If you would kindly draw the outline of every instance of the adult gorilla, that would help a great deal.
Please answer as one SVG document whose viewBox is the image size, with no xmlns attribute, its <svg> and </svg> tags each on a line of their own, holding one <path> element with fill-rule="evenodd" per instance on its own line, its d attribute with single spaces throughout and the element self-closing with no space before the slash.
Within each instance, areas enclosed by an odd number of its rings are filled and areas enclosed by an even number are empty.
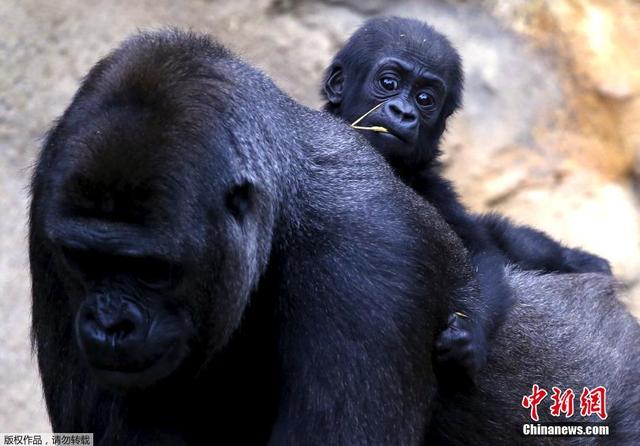
<svg viewBox="0 0 640 446">
<path fill-rule="evenodd" d="M 91 70 L 69 108 L 48 136 L 34 175 L 29 250 L 33 280 L 33 334 L 50 418 L 55 432 L 94 432 L 97 444 L 243 444 L 418 444 L 424 437 L 435 386 L 430 356 L 435 334 L 444 327 L 449 302 L 474 285 L 463 247 L 434 210 L 399 182 L 380 156 L 338 120 L 295 104 L 265 78 L 206 37 L 170 32 L 135 36 Z"/>
</svg>

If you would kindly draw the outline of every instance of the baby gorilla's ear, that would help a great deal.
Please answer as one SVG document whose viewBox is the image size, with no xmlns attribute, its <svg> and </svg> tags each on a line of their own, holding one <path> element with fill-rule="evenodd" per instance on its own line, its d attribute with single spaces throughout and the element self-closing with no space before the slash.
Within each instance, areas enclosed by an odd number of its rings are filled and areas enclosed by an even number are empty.
<svg viewBox="0 0 640 446">
<path fill-rule="evenodd" d="M 326 97 L 329 102 L 334 105 L 338 105 L 342 102 L 344 85 L 344 79 L 342 67 L 339 63 L 334 62 L 328 69 L 325 76 L 325 80 L 323 90 Z"/>
</svg>

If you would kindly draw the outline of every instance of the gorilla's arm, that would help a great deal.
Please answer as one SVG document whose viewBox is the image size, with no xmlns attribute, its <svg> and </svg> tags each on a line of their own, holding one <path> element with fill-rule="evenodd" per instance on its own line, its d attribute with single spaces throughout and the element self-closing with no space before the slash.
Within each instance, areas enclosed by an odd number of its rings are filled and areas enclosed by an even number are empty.
<svg viewBox="0 0 640 446">
<path fill-rule="evenodd" d="M 441 335 L 436 345 L 438 353 L 438 360 L 447 370 L 444 376 L 450 376 L 457 371 L 457 365 L 462 365 L 471 378 L 485 363 L 487 351 L 487 344 L 493 333 L 500 324 L 512 301 L 510 288 L 505 279 L 504 270 L 507 260 L 503 252 L 496 248 L 484 226 L 478 224 L 472 214 L 468 213 L 459 199 L 451 182 L 440 175 L 433 174 L 430 168 L 418 175 L 411 178 L 409 185 L 420 195 L 439 210 L 445 220 L 460 237 L 470 252 L 472 263 L 475 267 L 477 281 L 483 301 L 482 306 L 468 313 L 462 308 L 455 309 L 457 313 L 463 313 L 466 317 L 455 313 L 449 316 L 448 327 Z M 459 383 L 459 379 L 448 379 L 445 381 Z"/>
<path fill-rule="evenodd" d="M 428 337 L 414 328 L 429 329 L 419 323 L 419 312 L 423 310 L 416 299 L 415 306 L 408 306 L 395 298 L 400 295 L 389 287 L 390 283 L 361 284 L 359 294 L 347 293 L 352 283 L 363 277 L 356 265 L 325 258 L 304 256 L 293 260 L 295 264 L 287 264 L 284 270 L 288 280 L 280 295 L 287 306 L 299 308 L 295 315 L 284 310 L 279 321 L 283 330 L 281 338 L 283 386 L 278 415 L 271 434 L 270 445 L 304 444 L 313 445 L 336 444 L 417 444 L 425 434 L 415 426 L 421 426 L 434 398 L 434 378 L 430 359 L 429 344 L 422 346 L 412 340 L 433 339 L 433 332 Z M 420 363 L 420 367 L 406 367 L 410 363 Z"/>
<path fill-rule="evenodd" d="M 479 286 L 486 305 L 475 314 L 471 314 L 471 321 L 463 320 L 457 314 L 450 315 L 449 328 L 443 332 L 438 343 L 439 358 L 443 363 L 461 364 L 473 375 L 484 363 L 486 352 L 486 341 L 501 323 L 511 303 L 511 291 L 503 272 L 506 263 L 513 263 L 525 270 L 536 270 L 544 272 L 596 272 L 610 274 L 611 270 L 606 260 L 584 251 L 565 247 L 542 232 L 527 226 L 518 226 L 506 218 L 496 214 L 479 215 L 470 213 L 463 206 L 451 182 L 433 171 L 437 164 L 412 177 L 408 176 L 410 186 L 439 210 L 470 251 L 473 264 L 476 268 Z"/>
<path fill-rule="evenodd" d="M 473 215 L 469 213 L 462 203 L 454 187 L 453 183 L 438 173 L 440 167 L 436 162 L 434 165 L 426 168 L 417 173 L 401 172 L 401 177 L 405 178 L 406 183 L 439 211 L 445 220 L 462 240 L 465 246 L 473 254 L 488 251 L 496 251 L 495 245 L 484 227 L 478 225 Z"/>
<path fill-rule="evenodd" d="M 480 214 L 472 214 L 463 206 L 452 183 L 433 170 L 439 168 L 438 163 L 434 167 L 427 168 L 411 179 L 409 184 L 422 196 L 435 206 L 454 230 L 462 239 L 466 247 L 474 254 L 482 252 L 498 252 L 504 255 L 506 262 L 516 264 L 522 269 L 548 273 L 552 272 L 573 273 L 595 272 L 611 274 L 609 263 L 604 259 L 582 250 L 563 246 L 543 232 L 528 226 L 515 224 L 507 218 L 496 213 Z"/>
<path fill-rule="evenodd" d="M 545 272 L 559 272 L 570 273 L 593 272 L 611 274 L 611 269 L 607 260 L 595 255 L 579 249 L 566 247 L 551 238 L 543 232 L 527 226 L 517 225 L 500 215 L 491 213 L 477 216 L 477 224 L 485 229 L 500 250 L 505 253 L 509 260 L 525 270 L 535 270 Z"/>
</svg>

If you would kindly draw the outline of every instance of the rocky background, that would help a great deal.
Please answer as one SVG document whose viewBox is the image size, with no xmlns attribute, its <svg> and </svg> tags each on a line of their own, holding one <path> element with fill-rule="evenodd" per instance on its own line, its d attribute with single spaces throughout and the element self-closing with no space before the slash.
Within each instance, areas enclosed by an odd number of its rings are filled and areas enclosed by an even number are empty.
<svg viewBox="0 0 640 446">
<path fill-rule="evenodd" d="M 604 0 L 368 1 L 240 0 L 228 1 L 118 0 L 82 2 L 71 1 L 1 0 L 0 7 L 0 317 L 0 431 L 45 431 L 49 429 L 29 343 L 29 283 L 25 238 L 28 176 L 44 132 L 66 107 L 84 72 L 123 38 L 137 30 L 172 25 L 210 32 L 251 62 L 259 66 L 296 99 L 312 107 L 321 106 L 318 91 L 322 71 L 346 37 L 370 15 L 389 14 L 414 17 L 428 21 L 450 37 L 463 56 L 467 77 L 464 110 L 454 118 L 445 143 L 448 170 L 468 206 L 478 211 L 493 209 L 542 229 L 571 245 L 581 246 L 611 260 L 625 291 L 624 298 L 636 315 L 640 316 L 640 44 L 640 2 L 636 0 Z"/>
</svg>

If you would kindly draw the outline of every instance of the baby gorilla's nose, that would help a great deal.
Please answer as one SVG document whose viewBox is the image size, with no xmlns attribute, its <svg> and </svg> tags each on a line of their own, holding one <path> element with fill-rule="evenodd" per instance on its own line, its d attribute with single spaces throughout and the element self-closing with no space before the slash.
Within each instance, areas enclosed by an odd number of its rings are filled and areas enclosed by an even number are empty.
<svg viewBox="0 0 640 446">
<path fill-rule="evenodd" d="M 405 128 L 412 128 L 416 126 L 418 122 L 418 116 L 414 107 L 406 101 L 398 98 L 387 101 L 385 105 L 385 110 L 388 116 L 399 126 Z"/>
</svg>

